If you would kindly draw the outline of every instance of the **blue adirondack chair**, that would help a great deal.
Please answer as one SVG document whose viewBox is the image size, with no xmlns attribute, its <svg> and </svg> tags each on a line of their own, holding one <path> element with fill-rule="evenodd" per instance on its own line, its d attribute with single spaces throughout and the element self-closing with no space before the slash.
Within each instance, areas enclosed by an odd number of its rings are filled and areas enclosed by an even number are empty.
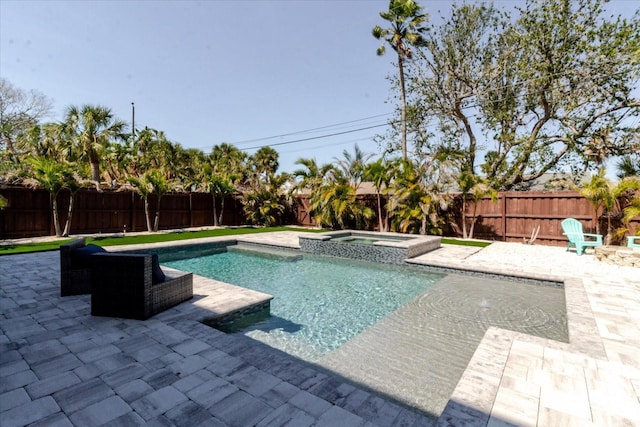
<svg viewBox="0 0 640 427">
<path fill-rule="evenodd" d="M 628 236 L 627 239 L 628 239 L 628 243 L 627 246 L 631 248 L 639 248 L 640 250 L 640 236 Z"/>
<path fill-rule="evenodd" d="M 567 250 L 569 250 L 571 246 L 575 246 L 577 254 L 581 255 L 586 247 L 593 247 L 602 246 L 602 235 L 595 234 L 583 233 L 583 229 L 582 224 L 577 220 L 572 218 L 564 219 L 561 224 L 563 230 L 569 241 L 568 243 Z M 591 240 L 586 240 L 587 237 Z"/>
</svg>

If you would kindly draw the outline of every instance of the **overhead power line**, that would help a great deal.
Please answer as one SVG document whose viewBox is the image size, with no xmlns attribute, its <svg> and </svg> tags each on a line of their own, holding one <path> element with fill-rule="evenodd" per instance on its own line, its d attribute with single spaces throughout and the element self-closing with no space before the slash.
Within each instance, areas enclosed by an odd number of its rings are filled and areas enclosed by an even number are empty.
<svg viewBox="0 0 640 427">
<path fill-rule="evenodd" d="M 387 126 L 391 123 L 383 123 L 385 124 L 380 124 L 361 128 L 345 131 L 329 134 L 312 137 L 283 142 L 278 143 L 261 145 L 252 147 L 245 148 L 245 150 L 249 150 L 262 148 L 266 146 L 278 146 L 285 145 L 312 140 L 314 140 L 336 136 L 366 130 L 380 127 Z"/>
<path fill-rule="evenodd" d="M 234 142 L 231 144 L 235 145 L 254 142 L 258 142 L 273 139 L 289 136 L 313 132 L 326 129 L 342 126 L 373 119 L 388 116 L 394 113 L 387 113 L 349 121 L 309 129 L 298 131 L 282 134 L 271 136 L 239 141 Z"/>
</svg>

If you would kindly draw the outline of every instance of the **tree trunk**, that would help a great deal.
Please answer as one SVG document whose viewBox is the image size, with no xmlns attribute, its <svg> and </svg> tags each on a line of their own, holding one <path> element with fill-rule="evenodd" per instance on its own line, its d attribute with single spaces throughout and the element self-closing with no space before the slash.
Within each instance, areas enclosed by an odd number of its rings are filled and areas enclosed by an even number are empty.
<svg viewBox="0 0 640 427">
<path fill-rule="evenodd" d="M 467 239 L 466 215 L 466 195 L 463 194 L 462 199 L 462 216 L 461 214 L 462 223 L 463 239 Z"/>
<path fill-rule="evenodd" d="M 221 199 L 221 205 L 220 214 L 218 220 L 218 225 L 222 225 L 223 216 L 224 210 L 225 201 L 225 197 L 223 196 Z"/>
<path fill-rule="evenodd" d="M 144 207 L 146 223 L 147 227 L 147 231 L 151 232 L 152 231 L 153 231 L 151 224 L 149 207 L 148 198 L 144 198 Z"/>
<path fill-rule="evenodd" d="M 90 159 L 91 176 L 93 181 L 97 184 L 98 188 L 99 189 L 100 189 L 100 185 L 99 185 L 101 181 L 100 172 L 99 158 L 95 157 L 94 159 L 93 155 Z"/>
<path fill-rule="evenodd" d="M 401 96 L 401 132 L 402 154 L 402 159 L 405 160 L 407 159 L 407 143 L 406 114 L 406 94 L 404 74 L 403 61 L 403 57 L 398 48 L 398 61 L 399 73 Z"/>
<path fill-rule="evenodd" d="M 157 205 L 154 222 L 153 231 L 156 232 L 158 231 L 159 223 L 160 209 L 160 205 L 161 197 L 159 196 L 158 198 Z"/>
<path fill-rule="evenodd" d="M 63 236 L 68 236 L 70 232 L 70 228 L 72 220 L 73 208 L 74 198 L 74 194 L 73 191 L 70 195 L 68 211 L 67 219 L 63 233 Z"/>
<path fill-rule="evenodd" d="M 381 201 L 380 193 L 378 191 L 377 193 L 378 211 L 379 227 L 379 231 L 383 232 L 386 231 L 382 216 Z"/>
<path fill-rule="evenodd" d="M 216 203 L 216 196 L 212 194 L 213 206 L 213 226 L 218 226 L 217 206 Z"/>
<path fill-rule="evenodd" d="M 50 197 L 52 205 L 53 219 L 55 231 L 57 237 L 61 237 L 62 235 L 61 228 L 59 222 L 58 208 L 57 201 L 57 193 L 50 193 Z"/>
<path fill-rule="evenodd" d="M 474 201 L 473 207 L 473 211 L 470 229 L 469 236 L 470 239 L 474 238 L 473 237 L 475 225 L 477 218 L 477 201 Z"/>
</svg>

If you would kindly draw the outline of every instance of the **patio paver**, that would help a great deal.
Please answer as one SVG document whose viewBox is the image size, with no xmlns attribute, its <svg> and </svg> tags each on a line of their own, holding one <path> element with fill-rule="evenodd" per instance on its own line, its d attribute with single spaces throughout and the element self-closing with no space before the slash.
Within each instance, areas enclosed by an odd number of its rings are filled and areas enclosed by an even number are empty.
<svg viewBox="0 0 640 427">
<path fill-rule="evenodd" d="M 490 327 L 439 419 L 399 405 L 327 371 L 246 338 L 227 335 L 198 322 L 210 308 L 197 303 L 207 296 L 184 303 L 143 322 L 90 316 L 89 295 L 60 298 L 58 253 L 54 252 L 0 257 L 0 426 L 36 423 L 67 425 L 141 424 L 188 425 L 194 422 L 213 425 L 451 425 L 594 425 L 640 425 L 640 270 L 601 264 L 588 254 L 579 257 L 560 248 L 497 243 L 481 250 L 447 246 L 413 261 L 437 266 L 565 280 L 571 343 L 564 344 Z M 286 232 L 237 237 L 246 242 L 296 247 L 297 233 Z M 194 294 L 211 295 L 213 284 L 199 278 L 194 283 Z"/>
</svg>

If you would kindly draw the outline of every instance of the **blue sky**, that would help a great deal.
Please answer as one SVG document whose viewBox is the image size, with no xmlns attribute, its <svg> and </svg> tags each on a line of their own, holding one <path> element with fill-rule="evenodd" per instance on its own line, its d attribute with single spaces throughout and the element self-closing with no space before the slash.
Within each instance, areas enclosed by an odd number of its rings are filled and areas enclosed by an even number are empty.
<svg viewBox="0 0 640 427">
<path fill-rule="evenodd" d="M 330 162 L 346 149 L 352 153 L 355 142 L 366 152 L 380 153 L 373 136 L 384 131 L 384 127 L 292 143 L 287 142 L 384 124 L 391 116 L 395 102 L 387 76 L 395 71 L 393 50 L 379 58 L 375 52 L 380 43 L 371 36 L 372 26 L 385 24 L 378 14 L 387 8 L 388 0 L 323 1 L 319 0 L 277 1 L 33 1 L 1 0 L 0 5 L 0 76 L 23 90 L 37 89 L 54 101 L 53 121 L 61 119 L 65 108 L 70 105 L 97 104 L 108 106 L 122 120 L 131 122 L 131 102 L 135 102 L 135 124 L 138 129 L 147 126 L 164 131 L 169 139 L 188 148 L 200 148 L 207 154 L 214 145 L 227 142 L 251 153 L 259 146 L 271 144 L 280 154 L 280 171 L 293 171 L 298 157 L 314 157 L 321 163 Z M 449 1 L 421 1 L 433 18 L 450 8 Z M 616 0 L 610 11 L 630 15 L 638 6 L 631 0 Z M 268 139 L 264 138 L 318 128 L 319 130 Z M 499 6 L 509 6 L 516 3 L 503 1 Z"/>
</svg>

